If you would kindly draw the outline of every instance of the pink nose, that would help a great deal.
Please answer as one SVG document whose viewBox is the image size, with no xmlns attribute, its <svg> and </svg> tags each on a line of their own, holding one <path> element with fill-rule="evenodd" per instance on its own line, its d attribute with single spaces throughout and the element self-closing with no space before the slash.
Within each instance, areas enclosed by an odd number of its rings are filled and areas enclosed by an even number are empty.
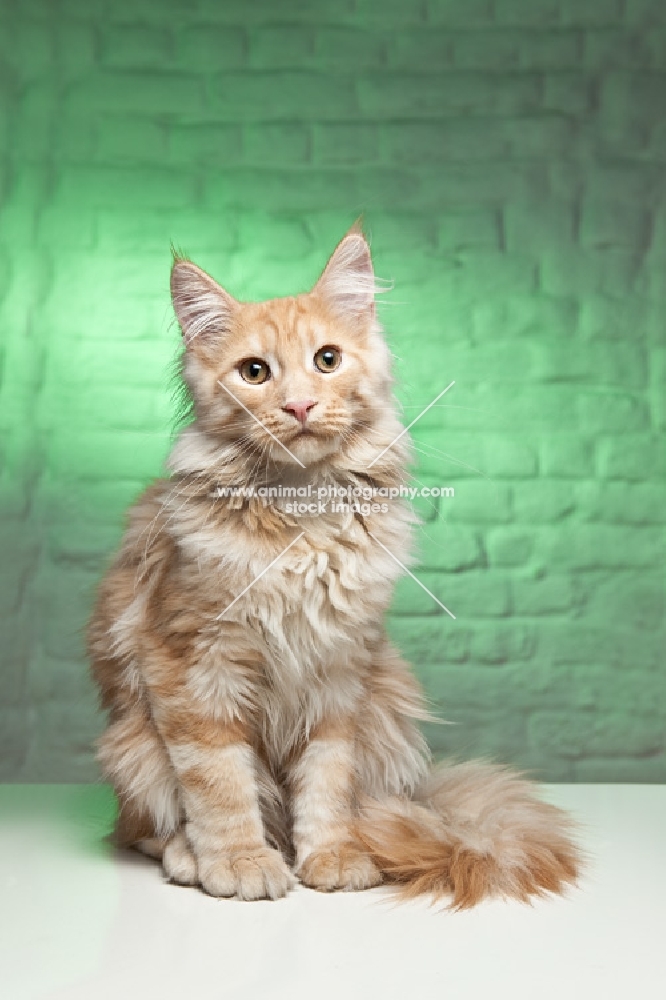
<svg viewBox="0 0 666 1000">
<path fill-rule="evenodd" d="M 292 413 L 301 424 L 305 425 L 309 411 L 316 405 L 316 401 L 310 400 L 302 400 L 304 401 L 289 402 L 282 408 L 287 412 Z"/>
</svg>

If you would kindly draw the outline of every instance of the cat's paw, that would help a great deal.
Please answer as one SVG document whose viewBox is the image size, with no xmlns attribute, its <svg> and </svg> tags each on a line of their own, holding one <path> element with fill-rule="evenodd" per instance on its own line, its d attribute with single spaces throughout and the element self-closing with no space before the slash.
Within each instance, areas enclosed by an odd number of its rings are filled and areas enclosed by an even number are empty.
<svg viewBox="0 0 666 1000">
<path fill-rule="evenodd" d="M 236 896 L 241 900 L 277 899 L 284 896 L 294 883 L 294 878 L 279 851 L 266 847 L 235 851 L 228 854 L 219 855 L 211 859 L 199 859 L 199 880 L 205 891 L 214 896 L 227 897 Z"/>
<path fill-rule="evenodd" d="M 183 885 L 194 885 L 198 883 L 198 869 L 196 859 L 188 843 L 183 830 L 176 833 L 165 845 L 162 856 L 162 865 L 165 874 L 170 881 Z"/>
<path fill-rule="evenodd" d="M 352 844 L 331 845 L 331 846 L 314 851 L 306 857 L 299 867 L 297 874 L 303 884 L 321 891 L 346 890 L 360 890 L 381 884 L 382 876 L 369 854 Z"/>
</svg>

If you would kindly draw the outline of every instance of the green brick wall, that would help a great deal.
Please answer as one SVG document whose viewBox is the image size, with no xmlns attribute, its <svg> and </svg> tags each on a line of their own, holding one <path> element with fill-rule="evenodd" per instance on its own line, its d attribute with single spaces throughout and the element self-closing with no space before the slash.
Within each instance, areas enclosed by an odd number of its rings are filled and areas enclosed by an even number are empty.
<svg viewBox="0 0 666 1000">
<path fill-rule="evenodd" d="M 0 483 L 2 487 L 0 775 L 11 780 L 87 780 L 96 774 L 90 746 L 102 723 L 86 673 L 81 636 L 95 582 L 118 540 L 123 510 L 144 483 L 158 473 L 170 441 L 169 363 L 179 340 L 167 299 L 171 240 L 243 298 L 288 294 L 308 287 L 340 234 L 363 211 L 380 275 L 396 282 L 380 309 L 397 363 L 407 422 L 452 379 L 457 385 L 415 427 L 420 482 L 455 487 L 455 498 L 423 506 L 420 578 L 458 617 L 453 622 L 410 580 L 399 587 L 389 625 L 448 725 L 428 729 L 438 753 L 491 754 L 551 780 L 665 781 L 664 574 L 666 367 L 666 8 L 661 0 L 326 0 L 1 0 L 0 5 Z"/>
</svg>

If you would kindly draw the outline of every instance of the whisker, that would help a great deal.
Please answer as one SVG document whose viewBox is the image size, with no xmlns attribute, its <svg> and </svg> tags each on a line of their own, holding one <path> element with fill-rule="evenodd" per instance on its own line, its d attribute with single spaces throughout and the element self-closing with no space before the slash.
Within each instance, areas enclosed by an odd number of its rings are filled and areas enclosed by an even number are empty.
<svg viewBox="0 0 666 1000">
<path fill-rule="evenodd" d="M 436 403 L 430 408 L 454 408 L 467 410 L 480 413 L 493 414 L 493 411 L 475 407 L 464 406 L 456 404 L 443 403 Z M 416 403 L 414 404 L 401 404 L 401 409 L 420 408 L 421 404 Z"/>
<path fill-rule="evenodd" d="M 474 472 L 495 485 L 495 481 L 481 471 L 474 467 L 465 463 L 451 455 L 440 450 L 424 442 L 414 443 L 415 450 L 427 457 L 433 457 L 422 449 L 429 448 L 437 455 L 449 460 L 454 464 Z"/>
</svg>

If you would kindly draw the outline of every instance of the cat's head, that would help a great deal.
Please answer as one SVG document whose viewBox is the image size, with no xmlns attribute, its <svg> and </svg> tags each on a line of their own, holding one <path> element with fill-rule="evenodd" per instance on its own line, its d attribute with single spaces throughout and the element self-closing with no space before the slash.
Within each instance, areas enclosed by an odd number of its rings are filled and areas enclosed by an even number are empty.
<svg viewBox="0 0 666 1000">
<path fill-rule="evenodd" d="M 331 457 L 366 436 L 373 436 L 388 414 L 392 428 L 390 357 L 375 316 L 375 279 L 368 242 L 356 226 L 339 243 L 313 289 L 308 293 L 256 303 L 239 302 L 190 260 L 175 258 L 171 278 L 172 299 L 185 344 L 183 375 L 193 397 L 197 423 L 208 434 L 227 442 L 237 441 L 246 451 L 280 463 L 309 465 Z"/>
</svg>

